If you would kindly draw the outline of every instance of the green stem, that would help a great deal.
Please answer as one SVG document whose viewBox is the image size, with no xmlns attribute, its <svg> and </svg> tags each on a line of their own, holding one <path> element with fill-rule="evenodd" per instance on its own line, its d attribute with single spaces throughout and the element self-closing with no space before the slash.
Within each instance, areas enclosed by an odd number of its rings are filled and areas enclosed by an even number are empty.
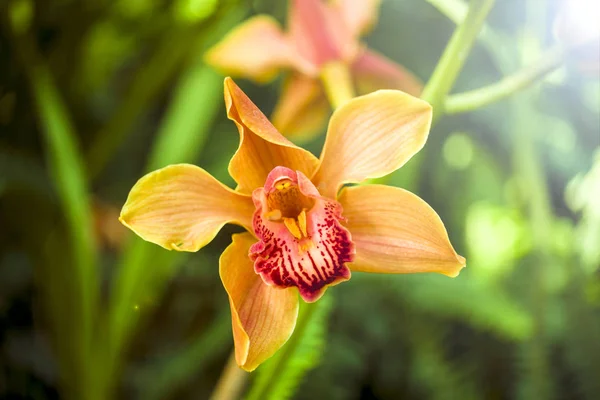
<svg viewBox="0 0 600 400">
<path fill-rule="evenodd" d="M 430 79 L 425 86 L 421 98 L 429 102 L 433 107 L 433 113 L 432 129 L 443 114 L 444 102 L 455 81 L 460 73 L 477 37 L 479 32 L 484 25 L 485 19 L 496 0 L 472 0 L 464 18 L 457 26 Z M 391 184 L 399 179 L 400 174 L 404 174 L 403 186 L 408 189 L 416 190 L 419 185 L 421 166 L 424 161 L 425 150 L 423 150 L 413 158 L 402 170 L 398 170 L 387 176 L 379 179 L 378 183 Z M 413 173 L 407 178 L 405 174 L 408 170 Z M 458 13 L 452 17 L 459 18 Z"/>
<path fill-rule="evenodd" d="M 474 110 L 480 108 L 508 97 L 514 93 L 527 87 L 534 83 L 548 73 L 554 70 L 562 65 L 569 50 L 560 46 L 547 52 L 538 62 L 502 79 L 496 83 L 477 89 L 470 91 L 449 96 L 446 100 L 444 109 L 447 114 L 455 114 Z"/>
<path fill-rule="evenodd" d="M 434 112 L 434 123 L 443 113 L 444 100 L 452 88 L 473 46 L 478 34 L 482 27 L 489 12 L 494 4 L 495 0 L 471 0 L 468 12 L 463 22 L 457 28 L 452 36 L 431 77 L 424 89 L 421 98 L 432 104 Z"/>
<path fill-rule="evenodd" d="M 468 11 L 468 6 L 466 1 L 462 0 L 424 0 L 426 1 L 436 8 L 439 12 L 443 14 L 453 22 L 458 25 L 462 23 L 464 20 Z M 482 32 L 486 29 L 482 28 Z"/>
<path fill-rule="evenodd" d="M 336 109 L 344 103 L 355 97 L 355 93 L 350 72 L 347 65 L 341 62 L 331 62 L 322 67 L 320 78 L 325 90 L 328 99 L 333 109 Z"/>
<path fill-rule="evenodd" d="M 238 400 L 246 384 L 249 374 L 238 366 L 235 357 L 234 351 L 232 351 L 228 361 L 210 398 L 212 400 Z"/>
<path fill-rule="evenodd" d="M 486 49 L 490 58 L 498 69 L 504 72 L 506 70 L 505 63 L 506 58 L 510 59 L 509 50 L 500 48 L 497 44 L 503 40 L 500 36 L 485 23 L 482 26 L 476 41 Z M 457 25 L 463 24 L 469 8 L 467 2 L 463 0 L 425 0 L 432 5 L 441 13 Z"/>
</svg>

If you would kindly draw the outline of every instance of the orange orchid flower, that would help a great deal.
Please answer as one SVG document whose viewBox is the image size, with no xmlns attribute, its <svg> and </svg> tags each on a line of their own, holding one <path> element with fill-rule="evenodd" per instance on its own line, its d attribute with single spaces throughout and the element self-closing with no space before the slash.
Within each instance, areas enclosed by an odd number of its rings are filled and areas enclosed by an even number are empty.
<svg viewBox="0 0 600 400">
<path fill-rule="evenodd" d="M 266 82 L 274 78 L 282 68 L 293 71 L 284 82 L 283 91 L 272 115 L 273 124 L 288 137 L 308 139 L 321 131 L 330 115 L 330 108 L 320 78 L 327 69 L 338 64 L 347 65 L 358 93 L 365 94 L 378 89 L 398 89 L 416 96 L 420 94 L 423 85 L 411 72 L 360 43 L 359 38 L 376 23 L 380 0 L 337 0 L 326 3 L 321 0 L 291 0 L 287 32 L 283 32 L 277 21 L 267 15 L 260 15 L 250 18 L 232 31 L 206 55 L 207 62 L 224 73 L 251 79 L 258 82 Z"/>
<path fill-rule="evenodd" d="M 298 293 L 307 302 L 317 301 L 328 287 L 350 279 L 351 272 L 404 273 L 435 272 L 455 277 L 465 265 L 465 259 L 457 254 L 449 241 L 444 225 L 433 209 L 417 196 L 403 189 L 382 185 L 342 186 L 386 175 L 400 167 L 422 148 L 427 138 L 432 116 L 430 104 L 399 91 L 383 90 L 350 100 L 332 114 L 322 155 L 318 158 L 284 138 L 244 93 L 230 78 L 225 78 L 226 115 L 238 125 L 240 144 L 229 165 L 229 172 L 239 186 L 234 190 L 226 187 L 201 168 L 187 164 L 172 165 L 148 174 L 140 179 L 132 188 L 119 219 L 142 238 L 170 250 L 197 251 L 213 239 L 224 224 L 233 223 L 246 228 L 249 232 L 233 235 L 233 242 L 220 257 L 220 276 L 230 299 L 236 359 L 241 368 L 251 371 L 277 351 L 287 340 L 294 329 L 299 308 Z"/>
</svg>

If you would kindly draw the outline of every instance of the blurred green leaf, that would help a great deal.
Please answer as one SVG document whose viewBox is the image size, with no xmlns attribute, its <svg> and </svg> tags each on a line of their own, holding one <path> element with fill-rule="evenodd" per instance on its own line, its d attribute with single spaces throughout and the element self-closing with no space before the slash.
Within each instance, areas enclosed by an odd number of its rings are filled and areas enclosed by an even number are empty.
<svg viewBox="0 0 600 400">
<path fill-rule="evenodd" d="M 175 12 L 178 19 L 185 22 L 196 22 L 206 18 L 213 13 L 218 5 L 218 0 L 175 0 Z"/>
<path fill-rule="evenodd" d="M 581 219 L 576 228 L 576 237 L 575 246 L 577 247 L 588 273 L 592 273 L 597 270 L 600 264 L 600 247 L 596 245 L 600 242 L 600 151 L 596 151 L 595 161 L 593 166 L 590 171 L 585 174 L 579 174 L 569 182 L 566 191 L 566 199 L 571 209 L 581 213 Z"/>
<path fill-rule="evenodd" d="M 467 375 L 471 371 L 465 371 L 463 366 L 453 363 L 444 356 L 445 345 L 440 332 L 441 327 L 437 330 L 431 329 L 422 317 L 413 317 L 410 321 L 412 336 L 408 339 L 414 359 L 413 368 L 410 369 L 411 379 L 418 387 L 420 393 L 427 393 L 427 398 L 434 400 L 456 399 L 471 400 L 481 399 L 483 394 L 478 391 L 477 382 Z"/>
<path fill-rule="evenodd" d="M 198 60 L 187 71 L 181 78 L 175 92 L 168 112 L 165 116 L 155 142 L 153 151 L 148 162 L 148 170 L 155 170 L 174 163 L 191 163 L 197 158 L 199 153 L 203 150 L 213 119 L 223 106 L 220 99 L 223 88 L 222 77 Z"/>
<path fill-rule="evenodd" d="M 509 296 L 498 288 L 483 284 L 467 277 L 464 271 L 458 278 L 452 279 L 443 276 L 433 275 L 407 276 L 398 280 L 391 288 L 395 289 L 397 294 L 414 308 L 443 317 L 448 317 L 466 321 L 471 325 L 503 337 L 518 341 L 527 339 L 531 336 L 533 327 L 531 315 Z"/>
<path fill-rule="evenodd" d="M 72 323 L 65 324 L 63 319 L 55 313 L 55 324 L 67 330 L 66 334 L 73 341 L 69 355 L 73 361 L 62 360 L 70 366 L 63 370 L 71 395 L 77 397 L 84 397 L 87 390 L 96 391 L 94 368 L 89 368 L 88 363 L 92 357 L 91 350 L 93 330 L 98 313 L 99 291 L 99 284 L 94 241 L 92 229 L 92 218 L 86 182 L 76 136 L 66 107 L 61 98 L 48 69 L 40 62 L 28 69 L 31 88 L 45 140 L 53 180 L 60 197 L 68 231 L 70 256 L 62 262 L 66 267 L 63 273 L 48 281 L 50 297 L 58 301 L 62 300 L 62 308 L 55 308 L 55 312 L 71 311 Z M 57 229 L 48 243 L 57 249 L 48 248 L 51 254 L 64 245 L 60 241 Z M 55 262 L 61 262 L 51 257 L 45 267 L 49 269 L 56 267 Z M 34 53 L 29 53 L 34 63 Z"/>
<path fill-rule="evenodd" d="M 231 334 L 231 320 L 230 311 L 228 307 L 221 311 L 208 328 L 180 349 L 156 360 L 150 365 L 138 373 L 134 379 L 137 383 L 140 394 L 140 398 L 150 400 L 158 400 L 164 398 L 176 388 L 184 384 L 202 371 L 213 358 L 225 349 L 229 347 Z"/>
<path fill-rule="evenodd" d="M 179 26 L 172 30 L 163 39 L 150 59 L 137 75 L 122 103 L 108 124 L 96 134 L 87 156 L 91 176 L 93 177 L 100 173 L 118 146 L 131 131 L 132 126 L 138 119 L 141 113 L 148 108 L 157 95 L 166 89 L 169 82 L 189 59 L 191 53 L 195 56 L 191 58 L 193 64 L 198 68 L 198 53 L 214 42 L 216 38 L 234 24 L 239 21 L 245 11 L 244 7 L 225 4 L 212 18 L 201 23 L 187 26 Z M 198 80 L 187 73 L 185 78 L 186 82 L 190 79 Z M 179 91 L 190 90 L 180 85 Z M 178 107 L 184 104 L 184 100 L 180 100 Z M 211 110 L 210 104 L 206 103 L 207 108 Z M 205 93 L 202 88 L 199 93 Z M 187 91 L 184 95 L 191 93 Z"/>
<path fill-rule="evenodd" d="M 34 4 L 32 0 L 14 0 L 10 5 L 9 9 L 10 13 L 10 18 L 14 32 L 18 34 L 24 34 L 30 27 L 32 20 L 34 12 Z"/>
<path fill-rule="evenodd" d="M 309 304 L 302 302 L 295 330 L 292 336 L 284 346 L 270 359 L 258 368 L 255 379 L 246 400 L 284 400 L 292 397 L 296 388 L 306 373 L 318 364 L 326 341 L 327 322 L 332 306 L 332 296 L 325 296 L 316 303 Z"/>
<path fill-rule="evenodd" d="M 531 233 L 522 216 L 517 210 L 492 205 L 485 202 L 480 202 L 472 205 L 469 209 L 466 220 L 466 239 L 469 251 L 469 260 L 470 270 L 480 279 L 487 281 L 493 281 L 510 273 L 515 261 L 530 251 L 532 245 L 530 237 Z"/>
<path fill-rule="evenodd" d="M 216 112 L 220 110 L 222 87 L 222 78 L 203 65 L 202 53 L 198 53 L 186 72 L 182 77 L 162 124 L 155 145 L 149 158 L 147 171 L 170 164 L 193 161 L 203 149 L 208 132 Z M 132 331 L 139 318 L 136 307 L 144 296 L 160 297 L 170 278 L 175 274 L 176 268 L 187 256 L 186 254 L 166 251 L 159 247 L 136 238 L 129 242 L 123 252 L 118 275 L 111 298 L 107 320 L 110 332 L 107 343 L 109 350 L 107 354 L 106 368 L 110 371 L 119 367 L 122 348 L 129 342 Z M 238 9 L 221 23 L 230 26 L 240 18 L 243 9 Z M 106 376 L 107 386 L 112 385 L 113 376 Z"/>
<path fill-rule="evenodd" d="M 32 190 L 38 194 L 44 196 L 49 200 L 55 200 L 52 186 L 49 181 L 47 173 L 41 166 L 37 164 L 34 158 L 26 156 L 4 148 L 0 147 L 0 171 L 2 171 L 2 176 L 1 178 L 3 187 L 6 188 L 13 186 L 25 188 Z"/>
</svg>

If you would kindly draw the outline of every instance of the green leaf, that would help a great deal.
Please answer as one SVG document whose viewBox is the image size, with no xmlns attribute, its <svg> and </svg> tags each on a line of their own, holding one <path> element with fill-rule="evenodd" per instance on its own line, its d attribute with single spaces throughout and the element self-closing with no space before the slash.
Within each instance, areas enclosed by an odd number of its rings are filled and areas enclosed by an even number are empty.
<svg viewBox="0 0 600 400">
<path fill-rule="evenodd" d="M 199 376 L 210 361 L 217 355 L 221 353 L 230 346 L 231 328 L 231 317 L 229 307 L 225 307 L 212 322 L 210 326 L 197 337 L 176 351 L 157 359 L 137 374 L 134 378 L 140 394 L 139 399 L 156 400 L 165 398 L 178 387 L 182 387 L 195 377 Z"/>
<path fill-rule="evenodd" d="M 25 188 L 43 196 L 48 201 L 56 201 L 55 195 L 49 182 L 47 173 L 35 159 L 24 154 L 21 154 L 8 148 L 0 147 L 0 170 L 3 174 L 0 178 L 0 186 L 4 189 L 12 187 Z"/>
<path fill-rule="evenodd" d="M 165 117 L 160 130 L 159 130 L 152 154 L 148 164 L 148 170 L 153 170 L 161 168 L 173 163 L 193 162 L 204 147 L 209 132 L 209 128 L 216 114 L 222 107 L 222 102 L 216 100 L 222 96 L 223 85 L 221 76 L 216 74 L 211 68 L 204 66 L 199 59 L 197 64 L 193 64 L 183 76 L 178 85 L 168 113 Z"/>
<path fill-rule="evenodd" d="M 326 296 L 314 304 L 301 303 L 300 311 L 296 328 L 294 333 L 288 342 L 269 360 L 258 369 L 256 378 L 247 397 L 247 400 L 282 400 L 291 398 L 306 373 L 318 365 L 324 347 L 326 343 L 326 332 L 328 317 L 332 308 L 332 296 Z"/>
<path fill-rule="evenodd" d="M 600 381 L 597 376 L 600 366 L 600 358 L 592 355 L 600 355 L 600 320 L 598 316 L 598 309 L 588 302 L 585 297 L 586 276 L 580 271 L 575 271 L 576 276 L 566 293 L 565 300 L 566 321 L 564 338 L 565 354 L 566 361 L 575 373 L 574 377 L 582 398 L 589 399 L 596 398 L 600 390 Z"/>
<path fill-rule="evenodd" d="M 98 272 L 96 262 L 95 246 L 92 229 L 93 224 L 88 191 L 76 134 L 67 109 L 48 69 L 41 63 L 28 69 L 32 92 L 37 107 L 38 117 L 44 136 L 51 174 L 62 206 L 69 240 L 67 250 L 70 256 L 66 261 L 67 270 L 49 283 L 53 286 L 49 292 L 53 296 L 63 295 L 73 307 L 70 317 L 74 322 L 68 328 L 75 342 L 71 345 L 73 368 L 70 372 L 63 369 L 63 374 L 70 374 L 66 379 L 72 381 L 72 385 L 69 389 L 74 397 L 80 397 L 88 390 L 94 390 L 94 367 L 89 367 L 91 344 L 99 297 Z M 54 273 L 53 258 L 43 265 Z M 61 245 L 58 239 L 54 244 L 57 250 Z M 58 229 L 52 236 L 57 237 Z"/>
<path fill-rule="evenodd" d="M 146 298 L 156 299 L 160 297 L 167 284 L 189 254 L 168 252 L 159 247 L 136 238 L 128 243 L 121 257 L 118 277 L 111 296 L 107 321 L 108 332 L 106 346 L 107 350 L 103 360 L 107 391 L 112 387 L 114 377 L 109 374 L 119 368 L 123 351 L 131 338 L 135 326 L 140 318 L 139 305 Z M 202 60 L 203 52 L 199 51 L 182 76 L 158 133 L 157 139 L 148 162 L 147 171 L 180 162 L 192 162 L 203 150 L 212 122 L 222 103 L 222 78 L 204 65 Z M 241 7 L 227 9 L 230 13 L 220 21 L 216 30 L 208 33 L 208 41 L 218 32 L 229 28 L 239 21 L 245 8 Z M 146 304 L 143 308 L 144 313 L 151 312 L 152 304 Z"/>
<path fill-rule="evenodd" d="M 449 359 L 445 354 L 446 343 L 444 341 L 444 325 L 437 326 L 422 316 L 412 314 L 406 322 L 410 324 L 412 334 L 407 337 L 413 361 L 409 372 L 411 381 L 417 384 L 422 391 L 428 394 L 426 398 L 434 400 L 456 399 L 469 400 L 482 399 L 482 394 L 478 389 L 477 381 L 473 379 L 472 367 L 464 362 Z"/>
<path fill-rule="evenodd" d="M 496 287 L 491 285 L 486 285 L 469 278 L 464 273 L 458 278 L 452 279 L 437 275 L 415 275 L 402 277 L 392 284 L 381 283 L 382 288 L 391 288 L 399 298 L 407 302 L 414 308 L 444 317 L 456 318 L 466 322 L 473 327 L 492 332 L 501 337 L 516 340 L 524 340 L 530 338 L 533 332 L 533 323 L 532 316 L 506 294 Z M 369 276 L 362 279 L 383 279 L 377 276 Z"/>
</svg>

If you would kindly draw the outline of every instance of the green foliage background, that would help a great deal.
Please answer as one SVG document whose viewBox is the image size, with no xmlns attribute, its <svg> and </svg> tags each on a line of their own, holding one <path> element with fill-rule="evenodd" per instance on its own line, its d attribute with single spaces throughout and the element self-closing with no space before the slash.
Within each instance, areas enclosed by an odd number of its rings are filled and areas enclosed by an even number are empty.
<svg viewBox="0 0 600 400">
<path fill-rule="evenodd" d="M 184 399 L 209 398 L 232 347 L 228 302 L 218 276 L 218 257 L 238 228 L 227 226 L 208 247 L 195 254 L 174 254 L 144 242 L 119 227 L 116 218 L 130 188 L 143 173 L 176 162 L 193 162 L 232 187 L 226 168 L 239 137 L 223 110 L 222 77 L 203 64 L 203 52 L 236 24 L 254 14 L 269 13 L 284 22 L 287 4 L 277 0 L 235 1 L 181 0 L 0 0 L 0 64 L 0 397 L 10 399 L 103 399 L 107 398 Z M 434 275 L 394 276 L 354 274 L 351 281 L 328 291 L 328 304 L 306 320 L 306 333 L 295 348 L 280 353 L 250 376 L 248 399 L 596 399 L 600 390 L 600 85 L 599 73 L 583 74 L 577 53 L 566 58 L 564 66 L 514 96 L 467 114 L 443 116 L 434 128 L 423 154 L 392 176 L 392 184 L 411 189 L 429 202 L 444 220 L 455 248 L 468 259 L 468 266 L 457 279 Z M 456 93 L 487 85 L 537 59 L 541 50 L 553 46 L 552 23 L 562 2 L 558 0 L 498 0 L 452 92 Z M 389 0 L 383 1 L 379 24 L 366 40 L 370 46 L 408 67 L 427 82 L 456 25 L 434 5 L 459 13 L 463 1 Z M 273 109 L 282 79 L 264 87 L 236 80 L 266 114 Z M 318 155 L 323 137 L 305 145 Z"/>
</svg>

